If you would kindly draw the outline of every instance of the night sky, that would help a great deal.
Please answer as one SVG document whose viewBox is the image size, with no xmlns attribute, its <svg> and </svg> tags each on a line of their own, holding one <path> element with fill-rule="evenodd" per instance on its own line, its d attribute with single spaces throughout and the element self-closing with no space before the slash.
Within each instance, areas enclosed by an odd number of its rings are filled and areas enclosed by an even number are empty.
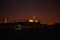
<svg viewBox="0 0 60 40">
<path fill-rule="evenodd" d="M 5 17 L 9 19 L 10 20 L 23 20 L 31 18 L 34 16 L 36 16 L 36 18 L 40 20 L 41 23 L 46 24 L 60 23 L 60 1 L 58 0 L 0 0 L 0 11 L 1 9 L 0 16 L 0 21 L 1 23 L 4 17 L 5 19 Z"/>
</svg>

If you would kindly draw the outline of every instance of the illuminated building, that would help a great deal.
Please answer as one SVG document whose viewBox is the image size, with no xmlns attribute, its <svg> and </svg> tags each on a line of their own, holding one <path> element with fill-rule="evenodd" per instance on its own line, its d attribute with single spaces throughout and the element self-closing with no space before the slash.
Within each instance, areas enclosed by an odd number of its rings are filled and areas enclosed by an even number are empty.
<svg viewBox="0 0 60 40">
<path fill-rule="evenodd" d="M 33 19 L 29 19 L 29 22 L 34 22 L 34 20 Z"/>
<path fill-rule="evenodd" d="M 35 17 L 34 15 L 32 19 L 29 19 L 29 22 L 39 22 Z"/>
</svg>

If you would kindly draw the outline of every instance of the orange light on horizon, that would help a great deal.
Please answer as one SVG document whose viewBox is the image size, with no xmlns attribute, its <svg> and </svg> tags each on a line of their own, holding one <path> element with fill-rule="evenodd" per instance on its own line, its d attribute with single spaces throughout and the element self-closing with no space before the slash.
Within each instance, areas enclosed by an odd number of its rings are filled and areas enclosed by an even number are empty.
<svg viewBox="0 0 60 40">
<path fill-rule="evenodd" d="M 8 21 L 5 17 L 4 22 L 4 23 L 8 23 Z"/>
<path fill-rule="evenodd" d="M 35 20 L 35 22 L 38 22 L 38 20 Z"/>
<path fill-rule="evenodd" d="M 29 22 L 34 22 L 34 20 L 32 19 L 30 19 Z"/>
<path fill-rule="evenodd" d="M 36 20 L 30 19 L 29 22 L 38 22 L 38 20 Z"/>
</svg>

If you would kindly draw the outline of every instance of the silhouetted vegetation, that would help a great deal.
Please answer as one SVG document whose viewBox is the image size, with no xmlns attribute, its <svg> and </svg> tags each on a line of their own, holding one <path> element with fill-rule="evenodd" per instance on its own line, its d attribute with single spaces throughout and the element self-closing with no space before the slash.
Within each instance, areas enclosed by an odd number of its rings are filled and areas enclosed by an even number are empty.
<svg viewBox="0 0 60 40">
<path fill-rule="evenodd" d="M 40 31 L 50 31 L 48 30 L 53 31 L 59 31 L 60 29 L 60 23 L 56 23 L 52 25 L 42 24 L 41 24 L 38 22 L 30 22 L 32 23 L 28 22 L 19 22 L 17 23 L 6 23 L 0 24 L 0 30 L 5 30 L 3 31 L 7 30 L 5 31 L 11 31 L 9 30 L 14 31 L 18 31 L 22 30 L 21 31 L 23 30 L 26 31 L 24 30 L 28 31 L 26 30 L 31 31 L 37 31 L 35 30 Z"/>
</svg>

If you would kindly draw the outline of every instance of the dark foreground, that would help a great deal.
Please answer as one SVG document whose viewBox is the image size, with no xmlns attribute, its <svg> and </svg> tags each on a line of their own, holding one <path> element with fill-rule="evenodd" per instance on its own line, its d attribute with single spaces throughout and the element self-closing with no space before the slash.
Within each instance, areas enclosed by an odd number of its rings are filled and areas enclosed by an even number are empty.
<svg viewBox="0 0 60 40">
<path fill-rule="evenodd" d="M 56 40 L 56 31 L 52 30 L 47 29 L 49 30 L 43 30 L 45 31 L 38 29 L 40 30 L 37 29 L 35 30 L 25 30 L 15 31 L 9 30 L 11 31 L 5 30 L 1 30 L 0 33 L 0 39 L 2 36 L 2 39 L 6 40 L 4 39 L 12 40 L 10 39 L 16 40 L 21 40 L 22 39 L 27 40 L 25 39 L 30 40 Z"/>
<path fill-rule="evenodd" d="M 0 27 L 0 39 L 2 39 L 7 40 L 5 39 L 12 40 L 21 40 L 22 39 L 27 40 L 25 39 L 30 40 L 58 40 L 58 39 L 60 35 L 59 36 L 60 32 L 59 34 L 60 30 L 60 23 L 58 23 L 53 25 L 49 25 L 43 24 L 43 25 L 39 23 L 15 23 L 11 24 L 9 23 L 7 24 L 1 24 Z M 21 30 L 17 31 L 16 32 L 16 28 L 21 28 Z M 30 27 L 30 28 L 29 29 L 29 27 Z M 27 28 L 27 29 L 26 30 L 26 28 Z M 11 31 L 11 29 L 12 29 L 12 30 Z"/>
</svg>

